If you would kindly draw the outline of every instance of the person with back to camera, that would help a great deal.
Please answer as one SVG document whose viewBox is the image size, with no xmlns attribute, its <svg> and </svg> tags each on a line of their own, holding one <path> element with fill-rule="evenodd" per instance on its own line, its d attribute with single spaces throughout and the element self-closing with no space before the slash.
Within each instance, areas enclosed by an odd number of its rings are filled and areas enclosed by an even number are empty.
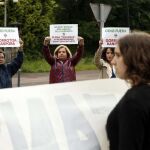
<svg viewBox="0 0 150 150">
<path fill-rule="evenodd" d="M 131 84 L 131 88 L 127 91 L 120 101 L 111 112 L 108 117 L 106 127 L 107 134 L 110 144 L 110 150 L 150 150 L 150 34 L 142 32 L 135 32 L 125 36 L 119 39 L 117 46 L 115 49 L 115 56 L 112 62 L 115 66 L 118 77 L 125 80 Z"/>
<path fill-rule="evenodd" d="M 0 86 L 1 90 L 3 88 L 11 88 L 12 86 L 12 76 L 18 71 L 21 66 L 23 62 L 23 42 L 20 38 L 19 43 L 20 41 L 20 46 L 18 50 L 16 58 L 15 58 L 9 63 L 5 64 L 5 53 L 1 47 L 0 49 Z"/>
<path fill-rule="evenodd" d="M 78 37 L 78 44 L 77 48 L 76 53 L 72 56 L 71 52 L 68 47 L 64 45 L 60 45 L 57 47 L 56 48 L 54 52 L 54 55 L 52 55 L 48 45 L 49 45 L 50 41 L 50 37 L 45 37 L 43 45 L 43 53 L 46 60 L 49 63 L 51 67 L 49 81 L 49 83 L 59 83 L 63 82 L 76 81 L 76 76 L 75 67 L 77 64 L 81 59 L 83 55 L 84 49 L 84 40 L 82 37 Z"/>
<path fill-rule="evenodd" d="M 95 53 L 94 59 L 94 63 L 99 70 L 100 72 L 99 78 L 101 79 L 102 78 L 114 78 L 116 77 L 115 72 L 114 66 L 111 63 L 112 60 L 114 56 L 114 48 L 109 47 L 103 48 L 102 47 L 102 40 L 100 40 L 99 43 L 99 47 Z"/>
</svg>

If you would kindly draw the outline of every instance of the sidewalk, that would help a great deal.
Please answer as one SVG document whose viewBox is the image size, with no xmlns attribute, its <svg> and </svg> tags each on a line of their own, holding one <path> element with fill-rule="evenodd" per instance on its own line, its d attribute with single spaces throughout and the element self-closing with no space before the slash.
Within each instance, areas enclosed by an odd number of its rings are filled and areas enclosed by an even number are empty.
<svg viewBox="0 0 150 150">
<path fill-rule="evenodd" d="M 45 72 L 47 73 L 20 73 L 20 86 L 26 86 L 37 85 L 48 84 L 49 82 L 49 72 Z M 88 70 L 84 71 L 81 71 L 77 72 L 77 81 L 86 80 L 98 79 L 99 74 L 98 70 Z M 12 79 L 13 87 L 17 87 L 18 85 L 18 74 L 16 74 Z"/>
</svg>

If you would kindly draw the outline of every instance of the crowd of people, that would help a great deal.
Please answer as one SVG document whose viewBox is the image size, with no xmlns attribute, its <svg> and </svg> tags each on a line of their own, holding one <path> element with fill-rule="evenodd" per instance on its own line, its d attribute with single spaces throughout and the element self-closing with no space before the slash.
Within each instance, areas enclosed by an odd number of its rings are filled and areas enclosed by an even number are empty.
<svg viewBox="0 0 150 150">
<path fill-rule="evenodd" d="M 53 49 L 52 51 L 50 48 L 50 37 L 45 37 L 43 44 L 43 55 L 45 59 L 50 66 L 49 81 L 49 83 L 58 83 L 76 81 L 76 74 L 75 67 L 79 62 L 83 56 L 84 52 L 84 38 L 80 37 L 78 37 L 78 44 L 76 50 L 76 51 L 72 56 L 72 53 L 70 49 L 65 45 L 58 45 L 54 51 L 54 54 L 52 54 Z M 20 38 L 20 47 L 18 48 L 18 52 L 16 58 L 14 58 L 11 62 L 6 64 L 5 61 L 5 54 L 4 50 L 0 47 L 0 75 L 1 73 L 0 80 L 0 88 L 8 88 L 12 87 L 12 76 L 18 71 L 21 66 L 23 62 L 23 42 Z M 111 62 L 114 56 L 114 48 L 102 48 L 102 40 L 100 40 L 99 43 L 99 47 L 95 54 L 94 60 L 95 64 L 100 71 L 100 78 L 114 78 L 116 77 L 115 73 L 115 69 Z"/>
<path fill-rule="evenodd" d="M 109 47 L 102 48 L 102 40 L 99 41 L 99 47 L 95 53 L 94 62 L 97 67 L 100 71 L 100 79 L 105 78 L 115 78 L 116 76 L 121 79 L 123 79 L 127 82 L 130 83 L 131 87 L 125 94 L 114 108 L 110 113 L 107 120 L 106 129 L 107 135 L 110 145 L 110 150 L 146 150 L 150 149 L 150 34 L 143 32 L 133 32 L 119 39 L 115 48 Z M 71 81 L 76 81 L 76 74 L 75 67 L 79 62 L 83 56 L 84 50 L 84 40 L 82 37 L 78 37 L 78 43 L 76 51 L 72 56 L 71 50 L 65 45 L 60 45 L 55 49 L 53 55 L 49 46 L 50 42 L 50 37 L 45 37 L 43 44 L 43 54 L 45 59 L 50 66 L 49 83 L 59 83 Z M 8 88 L 12 87 L 12 77 L 18 70 L 21 66 L 23 62 L 23 42 L 20 38 L 20 46 L 18 50 L 17 56 L 9 63 L 5 64 L 5 55 L 4 50 L 0 47 L 0 88 Z"/>
<path fill-rule="evenodd" d="M 78 44 L 77 46 L 76 51 L 72 56 L 72 53 L 70 49 L 65 45 L 58 45 L 55 50 L 51 50 L 50 45 L 50 37 L 45 37 L 45 38 L 43 42 L 43 48 L 42 52 L 45 59 L 50 66 L 49 81 L 49 83 L 59 83 L 63 82 L 76 81 L 76 73 L 75 68 L 83 56 L 84 52 L 84 38 L 80 37 L 78 37 Z M 113 63 L 113 59 L 115 55 L 115 48 L 113 47 L 102 47 L 103 41 L 101 38 L 99 41 L 99 46 L 95 53 L 94 59 L 94 63 L 99 71 L 99 79 L 111 78 L 115 78 L 117 77 L 116 68 L 114 64 Z M 17 54 L 16 58 L 12 60 L 12 62 L 5 64 L 5 54 L 4 50 L 0 47 L 0 75 L 1 73 L 0 82 L 0 88 L 3 88 L 12 87 L 12 83 L 11 78 L 18 70 L 21 66 L 23 62 L 23 42 L 20 38 L 20 47 Z"/>
</svg>

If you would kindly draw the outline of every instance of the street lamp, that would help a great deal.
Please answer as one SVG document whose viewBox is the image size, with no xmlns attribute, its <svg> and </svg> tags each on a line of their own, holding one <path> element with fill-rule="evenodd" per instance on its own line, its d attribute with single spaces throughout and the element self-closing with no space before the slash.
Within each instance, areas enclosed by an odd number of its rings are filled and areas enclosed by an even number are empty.
<svg viewBox="0 0 150 150">
<path fill-rule="evenodd" d="M 4 2 L 0 2 L 0 5 L 4 5 Z"/>
</svg>

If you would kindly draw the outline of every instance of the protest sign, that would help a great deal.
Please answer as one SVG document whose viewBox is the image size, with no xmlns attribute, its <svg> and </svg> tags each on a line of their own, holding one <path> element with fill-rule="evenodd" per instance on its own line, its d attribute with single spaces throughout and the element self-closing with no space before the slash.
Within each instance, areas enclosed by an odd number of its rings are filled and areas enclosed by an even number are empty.
<svg viewBox="0 0 150 150">
<path fill-rule="evenodd" d="M 19 39 L 18 28 L 14 28 L 6 27 L 2 28 L 1 26 L 0 31 L 0 47 L 19 47 L 20 46 Z"/>
<path fill-rule="evenodd" d="M 106 135 L 105 128 L 106 120 L 108 115 L 112 109 L 128 88 L 127 84 L 123 80 L 115 79 L 105 79 L 101 80 L 99 79 L 97 80 L 81 81 L 66 83 L 25 87 L 5 89 L 1 89 L 0 92 L 1 97 L 0 100 L 0 149 L 3 150 L 72 150 L 108 150 L 109 144 Z"/>
<path fill-rule="evenodd" d="M 50 25 L 50 35 L 51 39 L 50 44 L 78 44 L 78 25 L 76 24 L 53 24 L 55 25 Z"/>
<path fill-rule="evenodd" d="M 117 40 L 121 37 L 127 34 L 129 34 L 129 28 L 115 27 L 110 27 L 108 28 L 102 28 L 102 36 L 103 42 L 102 47 L 115 47 L 117 43 Z"/>
</svg>

